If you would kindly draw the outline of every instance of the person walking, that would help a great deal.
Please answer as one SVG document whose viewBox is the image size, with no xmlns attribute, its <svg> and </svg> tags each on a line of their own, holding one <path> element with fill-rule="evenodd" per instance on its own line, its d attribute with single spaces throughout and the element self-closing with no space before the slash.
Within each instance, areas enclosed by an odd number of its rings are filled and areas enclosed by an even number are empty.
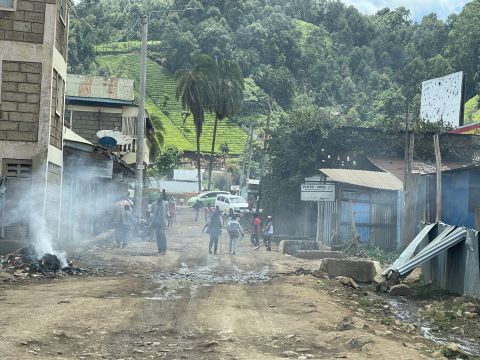
<svg viewBox="0 0 480 360">
<path fill-rule="evenodd" d="M 209 232 L 209 229 L 213 212 L 212 207 L 211 209 L 210 203 L 205 210 L 205 224 L 202 230 L 202 233 Z"/>
<path fill-rule="evenodd" d="M 236 248 L 237 242 L 240 236 L 240 235 L 244 236 L 243 230 L 235 215 L 233 215 L 230 220 L 228 224 L 227 228 L 230 238 L 229 246 L 229 250 L 232 255 L 236 255 Z"/>
<path fill-rule="evenodd" d="M 217 206 L 211 218 L 211 220 L 209 230 L 210 235 L 209 248 L 209 254 L 212 254 L 212 246 L 213 248 L 213 253 L 216 254 L 218 245 L 218 241 L 222 231 L 222 225 L 221 212 L 218 206 Z"/>
<path fill-rule="evenodd" d="M 253 223 L 253 227 L 251 236 L 251 240 L 252 244 L 255 248 L 255 250 L 259 250 L 260 246 L 259 245 L 260 234 L 261 228 L 261 221 L 260 217 L 258 213 L 256 213 L 254 219 Z"/>
<path fill-rule="evenodd" d="M 170 227 L 172 227 L 176 219 L 176 203 L 174 198 L 172 197 L 169 202 L 168 205 L 168 222 L 167 226 Z"/>
<path fill-rule="evenodd" d="M 272 216 L 268 216 L 267 218 L 267 222 L 264 229 L 264 244 L 266 248 L 266 251 L 271 251 L 271 246 L 273 235 L 273 229 Z"/>
<path fill-rule="evenodd" d="M 192 207 L 194 211 L 194 215 L 195 221 L 196 222 L 198 221 L 198 217 L 199 217 L 200 210 L 203 206 L 202 202 L 201 201 L 197 199 L 193 206 Z"/>
<path fill-rule="evenodd" d="M 154 214 L 153 218 L 152 225 L 155 229 L 156 236 L 157 240 L 158 253 L 165 254 L 167 249 L 167 241 L 166 237 L 165 232 L 167 221 L 167 207 L 164 201 L 162 196 L 160 196 L 154 205 Z"/>
<path fill-rule="evenodd" d="M 114 224 L 115 232 L 115 241 L 118 247 L 125 248 L 127 245 L 129 236 L 131 221 L 132 216 L 130 203 L 125 199 L 123 199 L 114 204 L 114 209 L 112 223 Z"/>
</svg>

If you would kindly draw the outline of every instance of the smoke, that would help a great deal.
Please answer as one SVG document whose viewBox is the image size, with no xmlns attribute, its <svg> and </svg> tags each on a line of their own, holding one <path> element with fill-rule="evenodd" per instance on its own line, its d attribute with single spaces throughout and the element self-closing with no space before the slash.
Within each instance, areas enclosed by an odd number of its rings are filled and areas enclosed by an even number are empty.
<svg viewBox="0 0 480 360">
<path fill-rule="evenodd" d="M 51 166 L 47 174 L 45 166 L 32 174 L 31 179 L 25 178 L 7 178 L 5 193 L 7 201 L 4 215 L 0 214 L 0 220 L 7 231 L 7 238 L 11 240 L 24 240 L 32 245 L 36 257 L 39 261 L 46 254 L 56 255 L 60 261 L 62 266 L 67 266 L 67 251 L 82 251 L 82 247 L 90 241 L 94 235 L 107 230 L 112 227 L 111 217 L 113 204 L 121 198 L 126 196 L 127 185 L 115 182 L 109 177 L 105 165 L 109 160 L 107 155 L 94 154 L 90 157 L 84 154 L 68 153 L 64 158 L 63 180 L 60 167 Z M 110 177 L 112 172 L 110 168 Z"/>
</svg>

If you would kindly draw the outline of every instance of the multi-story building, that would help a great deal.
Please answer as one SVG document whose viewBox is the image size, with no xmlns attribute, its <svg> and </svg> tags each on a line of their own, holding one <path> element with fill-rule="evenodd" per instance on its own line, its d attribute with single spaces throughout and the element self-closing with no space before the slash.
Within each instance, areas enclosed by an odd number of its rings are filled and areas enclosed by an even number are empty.
<svg viewBox="0 0 480 360">
<path fill-rule="evenodd" d="M 48 236 L 55 239 L 58 235 L 59 225 L 63 161 L 63 142 L 64 94 L 67 65 L 68 4 L 66 0 L 0 0 L 0 174 L 6 185 L 0 212 L 0 236 L 0 248 L 27 241 L 34 236 Z M 48 229 L 48 234 L 42 233 L 43 228 Z"/>
</svg>

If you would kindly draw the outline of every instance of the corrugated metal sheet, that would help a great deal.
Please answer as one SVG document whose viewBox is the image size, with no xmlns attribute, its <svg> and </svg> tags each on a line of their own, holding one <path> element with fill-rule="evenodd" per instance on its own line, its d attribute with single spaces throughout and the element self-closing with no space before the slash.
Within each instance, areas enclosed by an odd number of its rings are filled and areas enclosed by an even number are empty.
<svg viewBox="0 0 480 360">
<path fill-rule="evenodd" d="M 321 169 L 319 170 L 333 181 L 354 185 L 370 188 L 386 190 L 401 190 L 403 187 L 403 183 L 396 177 L 390 173 L 386 172 L 380 172 L 359 170 L 343 169 Z"/>
<path fill-rule="evenodd" d="M 109 77 L 111 78 L 104 77 L 90 76 L 71 74 L 69 73 L 66 84 L 66 95 L 70 96 L 88 98 L 93 98 L 110 99 L 130 101 L 134 101 L 134 80 L 121 78 Z"/>
</svg>

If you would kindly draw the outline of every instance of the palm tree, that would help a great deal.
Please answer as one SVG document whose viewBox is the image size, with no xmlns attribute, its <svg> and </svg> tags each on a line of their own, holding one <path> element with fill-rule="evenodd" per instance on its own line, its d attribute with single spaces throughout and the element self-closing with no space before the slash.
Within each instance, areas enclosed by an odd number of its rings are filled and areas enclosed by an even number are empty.
<svg viewBox="0 0 480 360">
<path fill-rule="evenodd" d="M 209 108 L 213 102 L 214 96 L 214 91 L 213 80 L 218 76 L 218 72 L 215 61 L 209 55 L 199 54 L 193 55 L 193 64 L 192 68 L 180 70 L 175 73 L 175 79 L 177 83 L 176 98 L 181 101 L 182 107 L 193 115 L 193 120 L 195 125 L 196 135 L 197 162 L 198 176 L 198 181 L 199 193 L 201 189 L 200 140 L 204 119 L 205 109 Z"/>
<path fill-rule="evenodd" d="M 238 64 L 228 60 L 226 60 L 217 65 L 218 69 L 218 77 L 215 82 L 214 95 L 214 100 L 210 107 L 210 111 L 214 112 L 215 118 L 209 166 L 208 183 L 208 188 L 210 191 L 211 183 L 211 178 L 213 167 L 213 160 L 215 148 L 216 136 L 218 121 L 228 117 L 232 117 L 240 110 L 243 99 L 244 79 L 240 68 Z"/>
</svg>

